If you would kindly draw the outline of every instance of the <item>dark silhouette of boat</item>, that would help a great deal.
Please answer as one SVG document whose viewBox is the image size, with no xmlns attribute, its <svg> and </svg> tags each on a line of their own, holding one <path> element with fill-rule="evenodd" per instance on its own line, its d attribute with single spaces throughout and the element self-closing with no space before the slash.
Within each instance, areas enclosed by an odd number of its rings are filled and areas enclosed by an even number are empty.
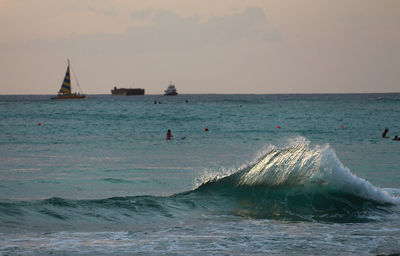
<svg viewBox="0 0 400 256">
<path fill-rule="evenodd" d="M 62 84 L 57 96 L 50 98 L 53 99 L 84 99 L 86 96 L 80 93 L 74 92 L 76 93 L 72 93 L 71 87 L 70 70 L 70 62 L 68 58 L 68 64 L 66 73 Z M 79 88 L 80 89 L 79 83 L 76 77 L 75 75 L 75 77 L 77 85 Z"/>
<path fill-rule="evenodd" d="M 143 95 L 145 94 L 145 90 L 141 88 L 121 88 L 113 87 L 115 88 L 111 90 L 112 95 L 120 95 L 124 96 L 139 95 Z"/>
<path fill-rule="evenodd" d="M 176 86 L 171 83 L 173 82 L 171 82 L 167 89 L 164 92 L 164 96 L 174 96 L 178 94 L 176 88 L 174 87 Z"/>
</svg>

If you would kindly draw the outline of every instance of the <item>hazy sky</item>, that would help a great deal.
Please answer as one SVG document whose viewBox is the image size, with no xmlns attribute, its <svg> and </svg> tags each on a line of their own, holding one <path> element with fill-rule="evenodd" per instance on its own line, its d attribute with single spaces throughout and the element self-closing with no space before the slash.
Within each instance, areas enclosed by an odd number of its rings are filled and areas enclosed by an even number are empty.
<svg viewBox="0 0 400 256">
<path fill-rule="evenodd" d="M 112 86 L 146 88 L 146 94 L 161 94 L 172 80 L 180 93 L 335 93 L 358 92 L 400 92 L 400 0 L 187 0 L 0 0 L 0 94 L 56 94 L 61 85 L 69 57 L 84 93 L 95 94 L 109 93 Z"/>
</svg>

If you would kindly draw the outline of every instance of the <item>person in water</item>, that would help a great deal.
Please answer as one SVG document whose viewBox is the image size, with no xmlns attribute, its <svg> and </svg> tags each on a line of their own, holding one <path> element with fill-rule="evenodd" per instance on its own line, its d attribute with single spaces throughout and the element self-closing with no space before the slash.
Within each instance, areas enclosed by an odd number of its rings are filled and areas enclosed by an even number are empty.
<svg viewBox="0 0 400 256">
<path fill-rule="evenodd" d="M 388 131 L 389 131 L 387 127 L 382 134 L 382 138 L 389 138 L 387 135 Z"/>
<path fill-rule="evenodd" d="M 394 136 L 393 140 L 396 141 L 400 141 L 400 139 L 397 135 L 395 136 Z"/>
<path fill-rule="evenodd" d="M 166 140 L 171 140 L 173 136 L 170 129 L 168 129 L 166 136 Z"/>
</svg>

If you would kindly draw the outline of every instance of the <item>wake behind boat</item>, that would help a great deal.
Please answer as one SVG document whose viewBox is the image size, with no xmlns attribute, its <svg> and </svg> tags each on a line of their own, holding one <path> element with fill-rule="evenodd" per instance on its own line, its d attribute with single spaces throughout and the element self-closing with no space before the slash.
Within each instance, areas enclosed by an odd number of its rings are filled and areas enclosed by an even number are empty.
<svg viewBox="0 0 400 256">
<path fill-rule="evenodd" d="M 70 62 L 68 58 L 68 64 L 66 73 L 62 84 L 57 96 L 56 96 L 51 99 L 84 99 L 86 96 L 78 92 L 72 93 L 71 87 L 70 72 Z M 76 79 L 77 86 L 80 88 L 78 80 Z"/>
</svg>

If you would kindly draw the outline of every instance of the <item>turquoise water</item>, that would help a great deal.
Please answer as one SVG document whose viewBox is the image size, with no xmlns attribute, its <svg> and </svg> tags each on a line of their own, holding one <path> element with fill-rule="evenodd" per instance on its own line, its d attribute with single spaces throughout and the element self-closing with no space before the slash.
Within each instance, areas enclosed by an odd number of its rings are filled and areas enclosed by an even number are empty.
<svg viewBox="0 0 400 256">
<path fill-rule="evenodd" d="M 85 100 L 65 101 L 49 100 L 50 96 L 0 96 L 0 254 L 9 255 L 54 254 L 81 255 L 164 255 L 254 255 L 277 254 L 372 255 L 400 253 L 400 142 L 391 139 L 395 135 L 400 135 L 400 94 L 345 94 L 341 95 L 180 95 L 173 97 L 153 95 L 126 97 L 103 95 L 89 95 Z M 173 141 L 164 140 L 168 129 L 172 129 Z M 387 126 L 390 139 L 380 137 Z"/>
</svg>

